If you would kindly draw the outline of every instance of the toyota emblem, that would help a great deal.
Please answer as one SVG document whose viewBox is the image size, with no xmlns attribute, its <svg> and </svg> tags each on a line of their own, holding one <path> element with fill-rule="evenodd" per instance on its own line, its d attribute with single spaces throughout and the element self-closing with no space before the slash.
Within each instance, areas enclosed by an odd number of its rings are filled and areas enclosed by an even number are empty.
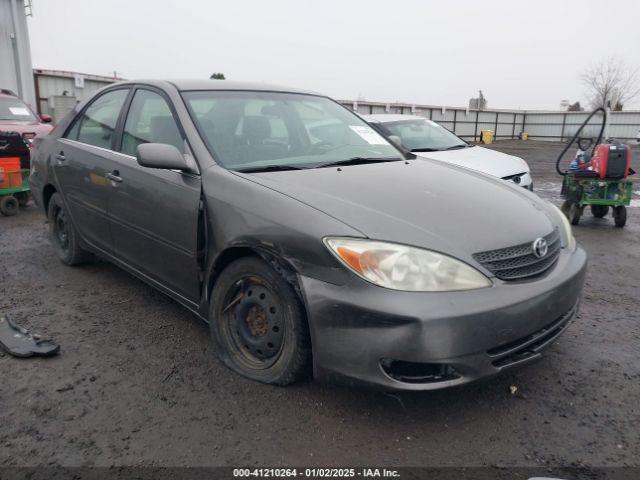
<svg viewBox="0 0 640 480">
<path fill-rule="evenodd" d="M 532 245 L 532 249 L 534 254 L 537 258 L 541 258 L 545 256 L 547 254 L 548 250 L 548 245 L 545 239 L 541 237 L 535 240 Z"/>
</svg>

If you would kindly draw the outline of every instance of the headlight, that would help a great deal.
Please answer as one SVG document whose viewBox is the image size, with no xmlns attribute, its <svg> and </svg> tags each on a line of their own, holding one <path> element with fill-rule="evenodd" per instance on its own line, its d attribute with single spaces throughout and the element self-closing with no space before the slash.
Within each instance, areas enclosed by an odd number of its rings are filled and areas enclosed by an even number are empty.
<svg viewBox="0 0 640 480">
<path fill-rule="evenodd" d="M 324 243 L 340 262 L 363 279 L 380 286 L 396 290 L 430 292 L 478 289 L 491 286 L 491 281 L 479 271 L 460 261 L 445 255 L 427 250 L 403 245 L 362 239 L 329 237 L 324 239 Z"/>
<path fill-rule="evenodd" d="M 563 246 L 572 252 L 575 251 L 576 245 L 576 241 L 573 235 L 571 225 L 566 216 L 558 207 L 553 204 L 549 202 L 549 203 L 555 210 L 562 224 L 562 234 Z"/>
</svg>

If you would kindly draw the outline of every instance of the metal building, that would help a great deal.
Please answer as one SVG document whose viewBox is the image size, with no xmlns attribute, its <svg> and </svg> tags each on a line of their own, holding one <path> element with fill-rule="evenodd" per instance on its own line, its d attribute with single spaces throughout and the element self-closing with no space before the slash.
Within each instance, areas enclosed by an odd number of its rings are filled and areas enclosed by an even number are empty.
<svg viewBox="0 0 640 480">
<path fill-rule="evenodd" d="M 79 73 L 66 71 L 34 69 L 33 73 L 36 101 L 34 105 L 40 114 L 44 113 L 52 116 L 55 123 L 59 122 L 77 103 L 91 96 L 98 90 L 110 84 L 121 80 L 120 78 Z"/>
<path fill-rule="evenodd" d="M 31 0 L 0 0 L 0 88 L 11 90 L 28 103 L 35 107 L 35 95 L 32 72 L 32 68 L 29 39 L 26 20 L 26 16 L 30 14 Z"/>
</svg>

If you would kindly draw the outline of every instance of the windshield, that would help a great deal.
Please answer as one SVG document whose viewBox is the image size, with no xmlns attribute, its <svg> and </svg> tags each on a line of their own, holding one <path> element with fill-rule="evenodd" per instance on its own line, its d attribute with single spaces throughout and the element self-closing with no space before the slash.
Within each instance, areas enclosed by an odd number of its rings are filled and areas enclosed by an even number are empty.
<svg viewBox="0 0 640 480">
<path fill-rule="evenodd" d="M 401 155 L 397 149 L 352 112 L 325 97 L 286 93 L 243 91 L 199 91 L 183 93 L 184 97 L 200 133 L 217 161 L 227 168 L 234 170 L 249 170 L 287 168 L 313 168 L 330 165 L 334 162 L 358 160 L 360 164 L 383 159 L 400 159 Z"/>
<path fill-rule="evenodd" d="M 430 120 L 426 119 L 410 119 L 398 121 L 381 123 L 382 129 L 387 131 L 389 135 L 394 135 L 400 138 L 402 145 L 409 150 L 419 150 L 423 149 L 434 150 L 445 150 L 454 147 L 466 147 L 468 144 L 445 128 Z"/>
<path fill-rule="evenodd" d="M 20 100 L 16 98 L 0 98 L 0 121 L 32 122 L 36 120 L 36 118 L 28 107 Z"/>
</svg>

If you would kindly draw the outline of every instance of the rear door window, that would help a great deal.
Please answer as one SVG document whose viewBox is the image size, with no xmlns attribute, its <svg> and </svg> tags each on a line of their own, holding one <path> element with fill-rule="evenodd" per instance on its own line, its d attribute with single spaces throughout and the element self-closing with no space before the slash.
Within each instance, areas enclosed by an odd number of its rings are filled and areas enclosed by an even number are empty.
<svg viewBox="0 0 640 480">
<path fill-rule="evenodd" d="M 167 102 L 161 94 L 145 89 L 138 89 L 135 94 L 131 103 L 125 124 L 123 134 L 121 152 L 135 157 L 137 146 L 144 143 L 161 143 L 175 146 L 180 152 L 184 154 L 184 142 L 177 123 Z"/>
<path fill-rule="evenodd" d="M 67 138 L 73 139 L 83 143 L 109 149 L 111 149 L 115 135 L 116 124 L 121 110 L 130 89 L 118 89 L 104 94 L 95 99 L 83 113 L 68 133 Z"/>
</svg>

